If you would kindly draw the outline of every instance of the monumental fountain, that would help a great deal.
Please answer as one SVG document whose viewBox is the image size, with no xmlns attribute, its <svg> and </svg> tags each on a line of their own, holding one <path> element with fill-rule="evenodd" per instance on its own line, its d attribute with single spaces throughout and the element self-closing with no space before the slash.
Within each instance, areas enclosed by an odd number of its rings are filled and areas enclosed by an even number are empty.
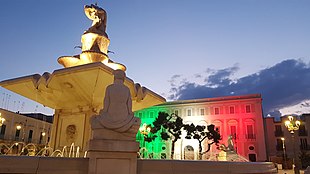
<svg viewBox="0 0 310 174">
<path fill-rule="evenodd" d="M 25 156 L 0 156 L 0 173 L 39 173 L 50 174 L 54 173 L 71 174 L 97 174 L 101 173 L 108 174 L 153 174 L 172 173 L 185 174 L 194 173 L 198 174 L 207 173 L 275 173 L 275 169 L 272 163 L 264 162 L 251 163 L 247 162 L 192 161 L 168 160 L 137 160 L 137 153 L 140 145 L 134 139 L 140 125 L 140 120 L 133 115 L 132 111 L 138 110 L 165 102 L 164 98 L 148 89 L 136 83 L 125 75 L 126 67 L 119 63 L 113 62 L 108 55 L 109 38 L 106 32 L 107 20 L 107 12 L 96 5 L 84 6 L 85 15 L 92 21 L 92 25 L 82 36 L 82 53 L 78 55 L 59 57 L 58 62 L 65 67 L 50 73 L 37 74 L 8 80 L 0 81 L 0 86 L 26 97 L 51 108 L 55 109 L 53 127 L 50 148 L 55 149 L 63 149 L 73 143 L 80 148 L 74 154 L 88 152 L 86 158 L 31 157 Z"/>
<path fill-rule="evenodd" d="M 69 146 L 73 143 L 81 148 L 82 153 L 86 150 L 86 146 L 91 135 L 89 119 L 92 115 L 97 114 L 103 107 L 103 101 L 106 87 L 113 82 L 113 70 L 119 70 L 126 71 L 126 67 L 119 63 L 113 62 L 108 56 L 108 48 L 110 41 L 106 32 L 107 15 L 104 9 L 94 5 L 84 7 L 85 14 L 88 18 L 93 21 L 91 27 L 85 31 L 81 38 L 82 46 L 82 54 L 71 56 L 63 56 L 58 58 L 58 62 L 65 68 L 56 70 L 52 73 L 45 72 L 43 75 L 35 74 L 28 76 L 7 80 L 0 82 L 0 86 L 42 104 L 55 110 L 50 146 L 54 149 L 61 149 L 65 146 Z M 164 98 L 139 84 L 135 83 L 130 78 L 126 78 L 124 83 L 130 90 L 133 106 L 133 111 L 139 110 L 148 107 L 165 102 Z"/>
</svg>

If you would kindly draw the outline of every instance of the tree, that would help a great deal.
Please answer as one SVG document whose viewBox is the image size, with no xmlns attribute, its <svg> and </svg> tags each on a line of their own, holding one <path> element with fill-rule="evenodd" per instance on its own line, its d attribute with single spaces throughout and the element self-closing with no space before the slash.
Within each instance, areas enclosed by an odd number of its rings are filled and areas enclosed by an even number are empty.
<svg viewBox="0 0 310 174">
<path fill-rule="evenodd" d="M 172 143 L 171 150 L 171 159 L 173 159 L 174 153 L 175 144 L 177 140 L 181 138 L 182 131 L 183 125 L 183 119 L 175 114 L 174 113 L 170 115 L 167 113 L 163 112 L 159 112 L 157 117 L 152 124 L 153 125 L 151 128 L 150 132 L 154 135 L 161 130 L 160 136 L 162 139 L 168 141 L 166 140 L 171 139 Z M 152 137 L 151 139 L 149 136 L 147 140 L 152 141 L 157 137 Z"/>
<path fill-rule="evenodd" d="M 196 126 L 192 123 L 193 124 L 188 124 L 184 125 L 184 130 L 186 130 L 187 134 L 185 138 L 190 139 L 196 139 L 199 143 L 199 157 L 200 161 L 202 159 L 202 155 L 210 151 L 211 147 L 211 145 L 215 143 L 218 147 L 219 140 L 221 140 L 221 137 L 218 131 L 213 124 L 207 126 L 207 130 L 205 130 L 206 128 L 206 126 L 196 125 Z M 205 140 L 208 139 L 208 147 L 206 151 L 204 152 L 202 152 L 202 144 L 204 140 Z"/>
</svg>

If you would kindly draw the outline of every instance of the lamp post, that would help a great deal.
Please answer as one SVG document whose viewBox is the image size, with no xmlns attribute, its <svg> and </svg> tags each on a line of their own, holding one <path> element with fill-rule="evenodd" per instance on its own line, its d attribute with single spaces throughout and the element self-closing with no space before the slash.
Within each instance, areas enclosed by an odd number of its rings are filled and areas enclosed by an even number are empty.
<svg viewBox="0 0 310 174">
<path fill-rule="evenodd" d="M 288 130 L 291 134 L 293 142 L 293 148 L 294 156 L 293 160 L 294 168 L 294 172 L 295 174 L 299 174 L 300 173 L 299 169 L 299 165 L 297 165 L 297 161 L 295 149 L 295 139 L 294 132 L 300 129 L 299 128 L 299 127 L 301 123 L 299 120 L 295 120 L 293 116 L 288 116 L 288 120 L 286 122 L 285 120 L 285 125 Z"/>
<path fill-rule="evenodd" d="M 0 127 L 4 124 L 5 120 L 6 119 L 2 117 L 0 112 Z"/>
<path fill-rule="evenodd" d="M 286 167 L 286 155 L 285 142 L 285 138 L 283 137 L 280 139 L 282 140 L 283 150 L 283 156 L 284 162 L 282 166 L 283 170 L 285 165 L 285 169 Z"/>
</svg>

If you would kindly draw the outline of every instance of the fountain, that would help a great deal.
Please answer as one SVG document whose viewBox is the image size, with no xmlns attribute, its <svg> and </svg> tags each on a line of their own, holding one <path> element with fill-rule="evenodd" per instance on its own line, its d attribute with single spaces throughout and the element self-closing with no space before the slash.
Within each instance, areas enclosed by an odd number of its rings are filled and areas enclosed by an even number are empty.
<svg viewBox="0 0 310 174">
<path fill-rule="evenodd" d="M 92 26 L 83 34 L 81 39 L 82 45 L 82 53 L 74 56 L 62 56 L 58 58 L 58 62 L 65 68 L 56 70 L 52 73 L 45 72 L 43 75 L 36 74 L 28 76 L 7 80 L 0 82 L 0 86 L 12 91 L 25 97 L 31 99 L 48 107 L 55 109 L 51 140 L 50 146 L 54 149 L 61 149 L 65 146 L 69 146 L 74 142 L 84 153 L 87 149 L 87 143 L 91 136 L 91 132 L 90 128 L 89 119 L 92 115 L 98 114 L 103 107 L 103 101 L 106 87 L 113 82 L 113 70 L 119 70 L 126 71 L 126 67 L 119 63 L 113 62 L 108 56 L 108 48 L 110 41 L 105 31 L 107 20 L 107 16 L 105 10 L 95 5 L 84 6 L 85 15 L 93 21 Z M 135 82 L 126 76 L 124 84 L 129 88 L 133 105 L 133 111 L 139 110 L 148 107 L 165 102 L 164 98 Z"/>
<path fill-rule="evenodd" d="M 91 5 L 84 8 L 86 16 L 92 21 L 92 25 L 82 36 L 82 53 L 78 55 L 58 57 L 58 62 L 65 67 L 50 73 L 37 74 L 1 81 L 0 86 L 47 106 L 55 110 L 51 141 L 50 145 L 38 150 L 32 145 L 23 145 L 22 152 L 28 151 L 27 155 L 38 155 L 36 156 L 11 156 L 5 155 L 0 157 L 0 173 L 24 173 L 35 174 L 39 173 L 50 174 L 54 173 L 71 174 L 91 174 L 104 173 L 133 174 L 176 173 L 183 174 L 194 173 L 198 174 L 207 173 L 275 173 L 275 169 L 272 163 L 264 162 L 251 163 L 247 162 L 233 162 L 178 160 L 167 160 L 137 159 L 138 144 L 135 140 L 135 135 L 139 128 L 139 120 L 133 117 L 131 112 L 165 102 L 164 98 L 148 89 L 137 84 L 129 78 L 122 76 L 122 88 L 127 89 L 122 91 L 123 95 L 118 95 L 114 90 L 114 96 L 121 98 L 125 96 L 127 105 L 113 102 L 114 112 L 105 109 L 107 102 L 103 102 L 106 92 L 110 92 L 109 87 L 112 83 L 114 78 L 119 78 L 119 71 L 125 72 L 127 67 L 108 58 L 108 47 L 110 41 L 106 32 L 107 16 L 105 10 L 95 5 Z M 121 113 L 117 119 L 109 118 L 109 114 Z M 122 115 L 125 107 L 127 107 L 128 115 Z M 80 153 L 84 153 L 84 158 L 80 158 Z M 12 150 L 14 146 L 7 148 Z M 120 81 L 114 83 L 119 85 Z"/>
</svg>

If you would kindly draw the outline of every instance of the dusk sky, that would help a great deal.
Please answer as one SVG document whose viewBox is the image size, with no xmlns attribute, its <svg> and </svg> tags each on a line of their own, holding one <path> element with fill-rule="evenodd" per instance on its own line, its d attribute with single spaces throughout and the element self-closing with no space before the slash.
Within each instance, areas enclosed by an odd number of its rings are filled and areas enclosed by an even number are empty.
<svg viewBox="0 0 310 174">
<path fill-rule="evenodd" d="M 108 14 L 107 32 L 111 41 L 109 49 L 116 53 L 109 55 L 112 60 L 126 65 L 128 77 L 159 94 L 163 95 L 167 100 L 187 99 L 233 95 L 240 95 L 258 93 L 262 94 L 264 106 L 264 114 L 284 114 L 310 112 L 310 0 L 229 0 L 225 1 L 193 0 L 126 0 L 80 1 L 73 0 L 57 1 L 10 0 L 1 2 L 0 11 L 1 50 L 0 81 L 37 73 L 52 72 L 63 67 L 57 63 L 58 57 L 66 55 L 76 55 L 82 51 L 73 47 L 80 45 L 81 34 L 91 26 L 91 21 L 84 15 L 83 6 L 97 2 L 99 6 L 105 9 Z M 28 100 L 1 88 L 0 92 L 0 106 L 13 111 L 54 113 L 50 110 L 45 108 L 40 104 L 33 104 Z M 25 105 L 21 111 L 22 102 Z"/>
</svg>

